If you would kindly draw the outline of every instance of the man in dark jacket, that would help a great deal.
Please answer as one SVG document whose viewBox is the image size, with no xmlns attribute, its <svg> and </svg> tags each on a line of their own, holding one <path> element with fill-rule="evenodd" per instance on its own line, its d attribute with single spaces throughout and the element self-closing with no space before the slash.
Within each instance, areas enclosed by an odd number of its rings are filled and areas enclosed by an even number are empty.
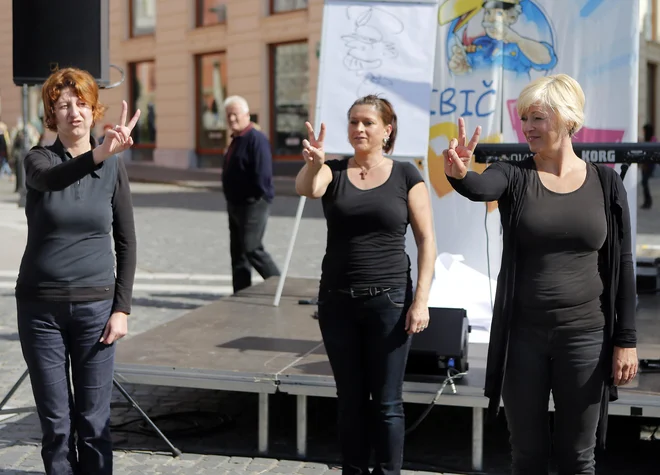
<svg viewBox="0 0 660 475">
<path fill-rule="evenodd" d="M 254 267 L 264 279 L 280 275 L 279 270 L 262 244 L 268 218 L 270 205 L 274 197 L 271 148 L 267 137 L 250 123 L 249 108 L 246 100 L 239 96 L 229 96 L 224 103 L 228 126 L 231 130 L 232 140 L 226 153 L 222 177 L 223 189 L 227 201 L 230 235 L 230 250 L 232 265 L 233 288 L 235 293 L 251 285 L 251 268 Z"/>
</svg>

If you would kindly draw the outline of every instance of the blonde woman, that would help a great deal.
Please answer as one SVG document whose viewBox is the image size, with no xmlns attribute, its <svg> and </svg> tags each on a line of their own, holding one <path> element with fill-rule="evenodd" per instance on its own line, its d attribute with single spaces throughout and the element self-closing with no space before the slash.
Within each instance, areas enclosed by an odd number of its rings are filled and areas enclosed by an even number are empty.
<svg viewBox="0 0 660 475">
<path fill-rule="evenodd" d="M 626 191 L 618 174 L 612 168 L 585 163 L 572 149 L 572 137 L 583 126 L 585 97 L 580 85 L 571 77 L 560 74 L 536 79 L 522 91 L 518 99 L 517 110 L 533 157 L 520 163 L 494 163 L 481 174 L 466 171 L 479 139 L 479 127 L 468 144 L 463 120 L 459 119 L 459 137 L 451 140 L 448 148 L 443 153 L 447 178 L 456 191 L 473 201 L 499 201 L 504 237 L 504 247 L 494 310 L 485 388 L 491 414 L 496 413 L 502 396 L 512 444 L 513 474 L 547 474 L 551 446 L 547 415 L 550 392 L 555 404 L 554 443 L 559 475 L 595 474 L 594 452 L 598 432 L 603 443 L 606 428 L 608 401 L 616 395 L 616 386 L 627 384 L 636 376 L 637 368 L 635 317 L 635 287 L 631 249 L 631 230 Z"/>
</svg>

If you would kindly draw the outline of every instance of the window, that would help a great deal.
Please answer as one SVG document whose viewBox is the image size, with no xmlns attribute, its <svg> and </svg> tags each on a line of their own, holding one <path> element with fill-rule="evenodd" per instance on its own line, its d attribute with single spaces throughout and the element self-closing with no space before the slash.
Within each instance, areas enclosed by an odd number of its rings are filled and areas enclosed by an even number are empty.
<svg viewBox="0 0 660 475">
<path fill-rule="evenodd" d="M 224 53 L 200 54 L 196 59 L 197 119 L 197 143 L 198 167 L 220 167 L 222 163 L 222 157 L 227 144 L 228 137 L 225 113 L 223 104 L 227 94 L 226 86 L 227 82 L 227 65 Z"/>
<path fill-rule="evenodd" d="M 153 160 L 153 152 L 156 142 L 156 125 L 155 102 L 156 81 L 155 80 L 155 61 L 144 61 L 130 64 L 131 92 L 131 100 L 130 109 L 128 117 L 132 116 L 138 108 L 141 110 L 141 115 L 138 123 L 133 131 L 133 135 L 134 145 L 132 151 L 132 160 L 137 161 Z"/>
<path fill-rule="evenodd" d="M 299 10 L 307 8 L 307 0 L 271 0 L 271 13 L 278 13 Z"/>
<path fill-rule="evenodd" d="M 271 94 L 272 102 L 271 139 L 275 155 L 299 155 L 302 141 L 306 136 L 305 123 L 308 119 L 309 99 L 309 93 L 308 48 L 306 42 L 271 45 Z"/>
<path fill-rule="evenodd" d="M 225 0 L 196 0 L 196 4 L 197 8 L 196 13 L 196 26 L 200 27 L 226 23 L 227 15 Z"/>
<path fill-rule="evenodd" d="M 156 21 L 156 0 L 130 0 L 131 32 L 131 37 L 134 37 L 154 34 Z"/>
</svg>

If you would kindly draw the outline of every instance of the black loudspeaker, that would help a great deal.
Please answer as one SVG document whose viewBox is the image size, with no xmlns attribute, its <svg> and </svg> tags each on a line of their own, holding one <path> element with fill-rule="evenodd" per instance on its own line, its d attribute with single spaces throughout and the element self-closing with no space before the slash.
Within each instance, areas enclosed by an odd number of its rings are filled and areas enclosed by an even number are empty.
<svg viewBox="0 0 660 475">
<path fill-rule="evenodd" d="M 100 86 L 107 86 L 109 82 L 109 0 L 12 0 L 13 32 L 13 82 L 17 85 L 37 85 L 43 83 L 53 71 L 69 67 L 74 67 L 88 71 L 96 80 Z"/>
<path fill-rule="evenodd" d="M 408 373 L 420 373 L 445 374 L 452 367 L 459 372 L 464 372 L 468 370 L 468 337 L 470 330 L 466 309 L 429 307 L 430 323 L 424 331 L 413 335 L 407 370 Z"/>
</svg>

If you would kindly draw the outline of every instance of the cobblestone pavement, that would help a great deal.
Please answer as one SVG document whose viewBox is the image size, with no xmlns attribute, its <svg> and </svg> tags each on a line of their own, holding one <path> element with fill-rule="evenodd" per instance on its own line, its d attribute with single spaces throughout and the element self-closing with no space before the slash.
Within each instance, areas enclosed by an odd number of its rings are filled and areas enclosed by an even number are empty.
<svg viewBox="0 0 660 475">
<path fill-rule="evenodd" d="M 304 461 L 295 460 L 295 398 L 277 393 L 270 400 L 270 458 L 259 457 L 257 451 L 257 396 L 250 394 L 145 386 L 128 386 L 127 390 L 184 454 L 178 458 L 172 458 L 163 442 L 146 429 L 138 414 L 126 405 L 120 393 L 114 395 L 113 423 L 116 474 L 265 474 L 269 473 L 306 474 L 341 473 L 336 468 L 338 457 L 334 425 L 335 401 L 331 399 L 309 398 L 308 458 Z M 230 293 L 231 287 L 225 204 L 220 193 L 164 185 L 136 183 L 132 185 L 138 234 L 139 256 L 133 313 L 127 338 L 179 317 L 188 311 Z M 6 394 L 25 370 L 16 331 L 13 289 L 16 273 L 25 243 L 24 211 L 17 208 L 11 184 L 0 179 L 0 398 Z M 470 442 L 471 414 L 469 410 L 438 406 L 406 440 L 406 474 L 466 473 L 470 466 Z M 39 444 L 40 430 L 35 413 L 0 415 L 0 475 L 43 474 Z M 602 474 L 656 474 L 647 467 L 658 445 L 634 443 L 636 427 L 616 418 L 611 424 L 614 428 L 610 452 L 601 459 Z M 293 276 L 318 277 L 325 244 L 325 226 L 319 201 L 307 201 L 289 273 Z M 273 207 L 264 244 L 279 265 L 283 265 L 298 203 L 296 197 L 277 197 Z M 485 464 L 489 474 L 507 473 L 509 460 L 506 428 L 502 422 L 486 431 Z M 660 212 L 652 209 L 644 220 L 644 231 L 651 243 L 660 233 Z M 22 408 L 33 404 L 28 380 L 15 393 L 7 406 Z M 423 412 L 423 406 L 406 406 L 407 419 L 412 422 Z"/>
</svg>

